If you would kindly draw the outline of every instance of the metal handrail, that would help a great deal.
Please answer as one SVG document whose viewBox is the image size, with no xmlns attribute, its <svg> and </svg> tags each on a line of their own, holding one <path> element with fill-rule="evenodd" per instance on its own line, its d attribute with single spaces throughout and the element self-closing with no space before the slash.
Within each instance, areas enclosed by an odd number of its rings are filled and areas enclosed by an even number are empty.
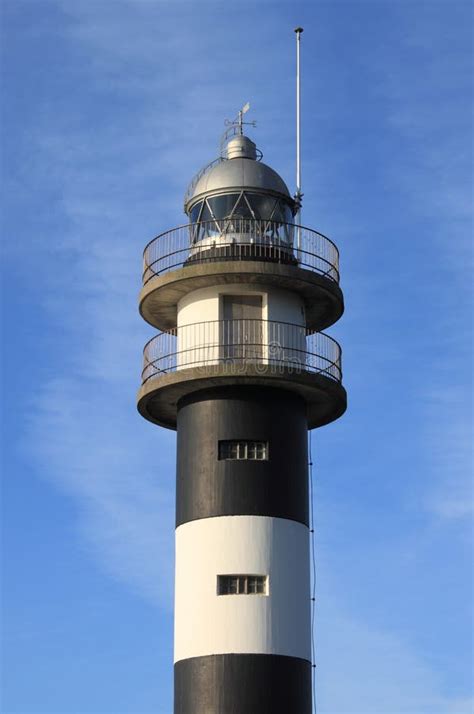
<svg viewBox="0 0 474 714">
<path fill-rule="evenodd" d="M 252 260 L 293 264 L 321 275 L 339 284 L 339 252 L 334 243 L 324 235 L 311 229 L 293 224 L 244 218 L 235 218 L 200 222 L 183 225 L 159 235 L 146 245 L 143 255 L 143 285 L 156 276 L 165 274 L 191 264 L 215 262 L 225 260 Z M 297 249 L 293 245 L 293 237 L 298 230 L 299 245 Z"/>
<path fill-rule="evenodd" d="M 248 319 L 201 322 L 185 325 L 160 333 L 147 342 L 144 348 L 144 365 L 142 373 L 142 383 L 165 374 L 193 367 L 207 367 L 215 365 L 224 365 L 232 372 L 239 373 L 249 365 L 275 370 L 283 369 L 298 372 L 318 373 L 336 382 L 342 382 L 341 349 L 336 340 L 323 333 L 310 331 L 303 326 L 285 322 Z"/>
<path fill-rule="evenodd" d="M 189 184 L 185 193 L 184 200 L 185 206 L 193 194 L 195 188 L 200 179 L 209 171 L 215 166 L 221 163 L 227 159 L 224 156 L 220 156 L 210 162 L 203 167 L 194 175 Z"/>
</svg>

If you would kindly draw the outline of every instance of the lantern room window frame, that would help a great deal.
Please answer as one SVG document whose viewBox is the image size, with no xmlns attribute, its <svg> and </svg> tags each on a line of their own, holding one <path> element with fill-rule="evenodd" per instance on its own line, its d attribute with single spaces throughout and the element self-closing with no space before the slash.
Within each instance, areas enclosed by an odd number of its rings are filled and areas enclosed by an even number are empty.
<svg viewBox="0 0 474 714">
<path fill-rule="evenodd" d="M 288 200 L 281 196 L 265 192 L 253 191 L 243 189 L 239 191 L 232 191 L 206 196 L 191 207 L 188 215 L 194 227 L 193 232 L 194 243 L 204 238 L 212 236 L 213 224 L 219 234 L 236 231 L 232 220 L 244 221 L 249 220 L 279 224 L 290 224 L 294 217 L 294 208 Z M 217 214 L 216 207 L 212 205 L 213 199 L 226 198 L 235 197 L 230 212 L 220 218 Z M 273 202 L 270 213 L 263 217 L 259 215 L 257 202 L 254 203 L 253 198 L 258 198 Z M 242 203 L 249 215 L 239 215 L 238 210 Z"/>
</svg>

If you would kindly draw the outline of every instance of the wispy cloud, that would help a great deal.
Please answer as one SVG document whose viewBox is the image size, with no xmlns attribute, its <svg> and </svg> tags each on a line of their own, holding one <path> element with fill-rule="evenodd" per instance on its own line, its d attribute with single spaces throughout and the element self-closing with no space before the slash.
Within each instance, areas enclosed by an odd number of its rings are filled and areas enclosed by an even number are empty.
<svg viewBox="0 0 474 714">
<path fill-rule="evenodd" d="M 405 361 L 410 361 L 415 369 L 423 364 L 414 397 L 420 401 L 420 430 L 415 436 L 422 448 L 430 478 L 425 480 L 424 504 L 435 516 L 447 521 L 458 520 L 465 522 L 473 513 L 472 388 L 472 286 L 470 278 L 473 255 L 472 233 L 473 225 L 472 197 L 473 177 L 471 94 L 465 89 L 471 86 L 472 56 L 462 50 L 458 13 L 463 14 L 463 3 L 454 3 L 449 21 L 440 22 L 442 4 L 432 6 L 422 30 L 411 22 L 417 11 L 416 5 L 406 9 L 401 20 L 406 26 L 406 33 L 389 63 L 379 68 L 377 90 L 385 102 L 387 131 L 397 136 L 396 144 L 399 155 L 389 157 L 385 172 L 389 185 L 403 205 L 403 214 L 413 218 L 413 227 L 406 221 L 406 233 L 400 237 L 400 250 L 406 253 L 406 273 L 400 273 L 396 267 L 397 288 L 415 294 L 425 310 L 410 341 L 404 341 Z M 418 62 L 417 72 L 413 72 L 408 64 L 399 61 L 399 52 L 411 52 Z M 406 315 L 407 320 L 413 319 L 417 309 L 415 305 Z M 431 52 L 434 44 L 438 47 L 436 53 Z"/>
<path fill-rule="evenodd" d="M 80 379 L 63 376 L 46 383 L 32 406 L 33 416 L 29 426 L 26 447 L 42 463 L 43 471 L 60 488 L 73 497 L 77 505 L 79 527 L 87 547 L 99 560 L 109 573 L 156 604 L 169 609 L 172 603 L 174 510 L 174 438 L 162 438 L 155 444 L 143 437 L 143 426 L 129 417 L 132 399 L 123 392 L 122 384 L 115 386 L 103 379 Z"/>
<path fill-rule="evenodd" d="M 53 187 L 59 198 L 54 207 L 56 222 L 46 244 L 41 226 L 32 234 L 28 254 L 22 258 L 25 269 L 36 271 L 41 304 L 55 333 L 55 359 L 43 373 L 47 375 L 33 403 L 24 439 L 25 450 L 40 465 L 43 474 L 76 499 L 79 525 L 85 544 L 108 572 L 160 606 L 170 608 L 173 579 L 174 437 L 147 424 L 136 414 L 134 399 L 140 376 L 142 347 L 153 331 L 140 320 L 136 305 L 140 280 L 141 250 L 154 233 L 182 222 L 181 201 L 186 183 L 200 164 L 212 157 L 202 150 L 202 130 L 215 131 L 208 119 L 210 106 L 224 117 L 228 109 L 224 89 L 229 90 L 224 66 L 216 73 L 211 51 L 198 56 L 187 43 L 195 23 L 181 23 L 179 34 L 170 33 L 165 5 L 121 0 L 111 14 L 109 3 L 56 3 L 64 14 L 63 34 L 84 61 L 82 81 L 92 80 L 90 103 L 42 101 L 25 136 L 28 144 L 28 170 L 19 171 L 21 193 L 33 195 L 38 184 Z M 230 59 L 239 56 L 239 73 L 248 62 L 236 46 L 225 48 Z M 113 105 L 126 95 L 128 104 L 119 122 L 115 118 Z M 49 25 L 29 28 L 33 36 L 49 30 Z M 225 44 L 224 34 L 218 34 L 214 52 Z M 13 260 L 19 246 L 8 246 Z M 158 96 L 170 99 L 166 106 L 159 104 Z M 94 110 L 94 98 L 100 102 L 100 114 Z M 140 107 L 133 111 L 135 98 Z"/>
<path fill-rule="evenodd" d="M 379 630 L 344 614 L 325 592 L 325 600 L 319 607 L 317 634 L 318 638 L 317 696 L 318 710 L 333 714 L 441 714 L 469 714 L 473 711 L 474 699 L 468 696 L 464 698 L 443 693 L 443 685 L 438 673 L 427 664 L 409 641 L 387 630 Z"/>
<path fill-rule="evenodd" d="M 425 507 L 444 520 L 449 521 L 463 519 L 469 526 L 474 513 L 474 459 L 472 433 L 472 408 L 470 402 L 471 396 L 464 387 L 447 387 L 435 389 L 425 395 L 426 414 L 425 438 L 425 446 L 434 480 L 433 490 L 426 496 Z"/>
<path fill-rule="evenodd" d="M 194 170 L 207 160 L 223 118 L 247 97 L 245 75 L 254 72 L 254 55 L 229 39 L 230 13 L 220 14 L 221 3 L 203 3 L 199 15 L 180 24 L 178 35 L 169 31 L 177 16 L 168 3 L 125 0 L 113 3 L 60 1 L 66 37 L 78 54 L 80 79 L 90 90 L 87 106 L 66 106 L 45 100 L 39 107 L 21 150 L 29 157 L 18 188 L 25 193 L 46 182 L 57 191 L 56 221 L 47 243 L 41 231 L 32 235 L 29 255 L 13 244 L 25 269 L 36 269 L 38 298 L 55 332 L 54 359 L 43 356 L 43 385 L 33 402 L 24 437 L 24 449 L 41 467 L 43 474 L 75 499 L 83 542 L 110 574 L 161 607 L 171 607 L 174 480 L 174 437 L 146 424 L 135 414 L 134 395 L 140 372 L 140 349 L 152 331 L 140 322 L 135 305 L 139 282 L 141 248 L 153 233 L 181 222 L 180 206 L 183 190 Z M 337 593 L 325 593 L 319 610 L 318 645 L 319 659 L 318 680 L 320 711 L 344 713 L 467 714 L 473 709 L 471 699 L 445 694 L 435 671 L 410 641 L 394 634 L 388 617 L 386 628 L 376 627 L 338 605 Z M 389 166 L 385 177 L 390 187 L 397 186 L 424 214 L 466 221 L 466 198 L 455 177 L 464 158 L 450 141 L 440 144 L 437 132 L 419 139 L 427 124 L 426 106 L 404 92 L 411 82 L 398 72 L 380 79 L 388 96 L 387 126 L 404 135 L 413 152 L 408 166 L 400 159 Z M 426 390 L 418 394 L 426 419 L 412 437 L 421 441 L 434 483 L 420 500 L 441 521 L 464 520 L 470 511 L 467 470 L 471 456 L 463 389 L 432 371 Z M 359 350 L 360 364 L 353 364 L 354 387 L 362 389 L 369 369 L 374 373 L 372 386 L 386 376 L 381 367 L 403 368 L 405 346 L 396 338 L 377 352 L 362 322 L 382 309 L 382 298 L 401 276 L 377 275 L 377 260 L 365 226 L 354 228 L 353 218 L 335 210 L 336 185 L 346 170 L 342 155 L 331 177 L 321 175 L 319 199 L 335 233 L 357 241 L 351 255 L 365 252 L 367 274 L 354 274 L 349 286 L 354 295 L 356 322 L 352 346 L 366 342 Z M 466 256 L 464 228 L 458 230 L 463 244 L 446 241 L 446 222 L 435 236 L 440 250 L 458 275 L 461 255 Z M 262 28 L 269 46 L 274 20 L 270 16 Z M 408 281 L 420 271 L 407 260 L 404 277 Z M 262 83 L 261 104 L 276 85 Z M 271 131 L 274 142 L 281 129 L 276 121 Z"/>
</svg>

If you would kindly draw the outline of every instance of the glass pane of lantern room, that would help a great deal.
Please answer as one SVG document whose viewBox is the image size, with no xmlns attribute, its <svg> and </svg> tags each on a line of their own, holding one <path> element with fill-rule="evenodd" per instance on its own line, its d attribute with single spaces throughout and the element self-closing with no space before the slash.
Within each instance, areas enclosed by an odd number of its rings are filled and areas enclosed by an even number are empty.
<svg viewBox="0 0 474 714">
<path fill-rule="evenodd" d="M 206 238 L 215 236 L 219 234 L 219 228 L 214 219 L 208 206 L 205 200 L 200 219 L 200 223 L 199 238 Z"/>
<path fill-rule="evenodd" d="M 246 193 L 246 196 L 255 215 L 255 218 L 261 220 L 270 220 L 276 201 L 275 197 Z"/>
<path fill-rule="evenodd" d="M 230 216 L 239 198 L 239 193 L 233 193 L 214 197 L 208 199 L 209 204 L 216 219 L 220 220 Z"/>
<path fill-rule="evenodd" d="M 197 222 L 199 218 L 200 211 L 202 206 L 202 201 L 198 203 L 191 209 L 190 216 L 190 221 L 193 223 Z"/>
<path fill-rule="evenodd" d="M 236 218 L 253 218 L 252 213 L 244 197 L 242 196 L 239 201 L 234 210 L 232 216 Z"/>
<path fill-rule="evenodd" d="M 290 207 L 283 201 L 279 200 L 274 209 L 272 217 L 272 230 L 274 234 L 273 237 L 277 238 L 281 241 L 288 243 L 290 242 L 290 228 L 287 224 L 292 222 L 292 215 Z"/>
<path fill-rule="evenodd" d="M 205 202 L 204 206 L 200 219 L 201 222 L 208 221 L 212 219 L 212 215 L 207 204 Z"/>
<path fill-rule="evenodd" d="M 293 223 L 294 219 L 294 213 L 292 209 L 289 205 L 285 204 L 285 221 L 289 223 Z"/>
<path fill-rule="evenodd" d="M 285 205 L 282 201 L 278 201 L 273 213 L 272 217 L 272 221 L 281 223 L 286 221 Z"/>
</svg>

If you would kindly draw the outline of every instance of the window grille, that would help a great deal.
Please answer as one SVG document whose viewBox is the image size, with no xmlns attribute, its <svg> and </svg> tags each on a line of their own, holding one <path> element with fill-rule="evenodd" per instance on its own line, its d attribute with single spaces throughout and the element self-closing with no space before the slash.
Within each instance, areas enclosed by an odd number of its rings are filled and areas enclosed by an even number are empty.
<svg viewBox="0 0 474 714">
<path fill-rule="evenodd" d="M 268 442 L 262 441 L 225 440 L 218 442 L 218 452 L 219 460 L 268 460 L 269 456 L 269 449 Z"/>
<path fill-rule="evenodd" d="M 239 595 L 246 594 L 246 595 L 253 594 L 268 595 L 268 577 L 264 575 L 217 575 L 217 595 L 230 595 L 235 594 Z"/>
</svg>

